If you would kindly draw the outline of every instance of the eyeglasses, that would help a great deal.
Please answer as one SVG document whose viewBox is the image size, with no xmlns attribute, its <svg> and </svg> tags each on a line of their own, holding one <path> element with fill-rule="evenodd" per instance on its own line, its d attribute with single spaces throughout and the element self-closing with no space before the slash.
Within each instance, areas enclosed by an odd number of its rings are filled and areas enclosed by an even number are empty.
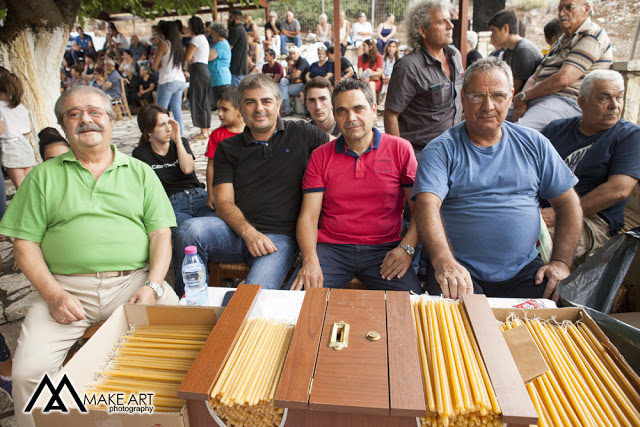
<svg viewBox="0 0 640 427">
<path fill-rule="evenodd" d="M 494 92 L 490 94 L 478 92 L 473 92 L 466 95 L 470 102 L 478 104 L 483 104 L 489 95 L 493 103 L 500 104 L 507 102 L 510 96 L 510 93 L 504 92 Z"/>
<path fill-rule="evenodd" d="M 568 4 L 566 5 L 562 5 L 558 6 L 558 13 L 560 13 L 563 11 L 567 12 L 568 13 L 572 12 L 572 11 L 579 6 L 572 4 Z"/>
<path fill-rule="evenodd" d="M 79 120 L 84 112 L 86 111 L 92 119 L 98 119 L 102 117 L 102 116 L 106 114 L 106 110 L 104 108 L 96 107 L 90 107 L 85 109 L 80 109 L 76 108 L 70 109 L 64 112 L 63 115 L 65 117 L 69 120 Z"/>
</svg>

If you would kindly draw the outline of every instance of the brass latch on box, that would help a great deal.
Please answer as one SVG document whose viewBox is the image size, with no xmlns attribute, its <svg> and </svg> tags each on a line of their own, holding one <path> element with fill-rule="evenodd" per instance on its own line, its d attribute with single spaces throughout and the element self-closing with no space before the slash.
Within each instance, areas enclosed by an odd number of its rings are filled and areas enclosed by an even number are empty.
<svg viewBox="0 0 640 427">
<path fill-rule="evenodd" d="M 330 341 L 328 346 L 336 350 L 341 350 L 344 348 L 348 347 L 349 324 L 348 324 L 343 321 L 333 324 L 331 334 Z"/>
</svg>

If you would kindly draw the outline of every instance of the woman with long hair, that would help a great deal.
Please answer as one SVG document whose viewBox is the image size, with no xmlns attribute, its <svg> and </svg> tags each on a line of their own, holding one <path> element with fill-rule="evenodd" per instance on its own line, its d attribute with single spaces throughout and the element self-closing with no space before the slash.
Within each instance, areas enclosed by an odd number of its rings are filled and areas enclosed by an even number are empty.
<svg viewBox="0 0 640 427">
<path fill-rule="evenodd" d="M 182 112 L 182 97 L 186 81 L 183 71 L 184 57 L 184 50 L 182 45 L 182 41 L 176 22 L 161 21 L 159 24 L 159 31 L 161 36 L 161 40 L 153 60 L 152 69 L 159 72 L 157 96 L 156 103 L 166 109 L 170 107 L 175 120 L 179 124 L 180 132 L 183 133 Z"/>
<path fill-rule="evenodd" d="M 378 110 L 383 112 L 389 82 L 394 67 L 396 63 L 400 58 L 399 51 L 399 46 L 397 40 L 391 39 L 384 48 L 383 63 L 383 78 L 382 76 L 383 86 L 380 92 L 380 100 L 378 104 Z"/>
<path fill-rule="evenodd" d="M 371 39 L 363 41 L 362 46 L 363 54 L 358 57 L 358 74 L 363 81 L 368 84 L 375 93 L 379 93 L 382 88 L 382 76 L 384 71 L 383 64 L 383 58 L 378 52 L 376 45 Z"/>
<path fill-rule="evenodd" d="M 138 146 L 134 149 L 132 156 L 152 166 L 162 184 L 173 207 L 178 227 L 188 219 L 201 216 L 214 216 L 215 214 L 207 205 L 207 194 L 203 184 L 198 181 L 195 172 L 195 159 L 187 140 L 181 136 L 178 124 L 175 120 L 170 119 L 168 111 L 162 107 L 154 104 L 143 107 L 138 113 L 137 118 L 139 128 L 142 134 Z"/>
<path fill-rule="evenodd" d="M 188 47 L 187 46 L 185 61 L 190 64 L 189 69 L 190 74 L 189 97 L 191 104 L 191 113 L 193 125 L 200 128 L 200 134 L 193 138 L 199 140 L 208 138 L 211 125 L 211 103 L 210 98 L 211 76 L 207 67 L 210 49 L 209 43 L 205 35 L 205 27 L 203 21 L 198 16 L 192 16 L 188 21 L 189 30 L 193 36 Z"/>
<path fill-rule="evenodd" d="M 34 152 L 28 137 L 33 129 L 29 112 L 21 102 L 24 92 L 23 85 L 16 75 L 11 73 L 3 73 L 0 77 L 0 130 L 1 164 L 6 169 L 17 190 L 26 176 L 37 163 Z"/>
</svg>

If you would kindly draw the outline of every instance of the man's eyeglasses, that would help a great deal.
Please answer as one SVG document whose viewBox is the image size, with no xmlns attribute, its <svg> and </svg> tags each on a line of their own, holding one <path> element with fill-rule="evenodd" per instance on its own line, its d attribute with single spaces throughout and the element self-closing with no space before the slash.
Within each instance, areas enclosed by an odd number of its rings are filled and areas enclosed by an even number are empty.
<svg viewBox="0 0 640 427">
<path fill-rule="evenodd" d="M 106 110 L 104 108 L 96 107 L 90 107 L 85 109 L 78 109 L 76 108 L 67 110 L 62 115 L 69 120 L 79 120 L 84 112 L 86 111 L 92 119 L 98 119 L 102 117 L 102 116 L 106 114 Z"/>
<path fill-rule="evenodd" d="M 558 13 L 560 13 L 563 11 L 564 11 L 568 13 L 572 12 L 577 6 L 573 4 L 568 4 L 566 5 L 562 5 L 558 6 Z"/>
<path fill-rule="evenodd" d="M 474 92 L 466 94 L 466 95 L 470 102 L 478 104 L 483 104 L 489 95 L 493 103 L 500 104 L 507 102 L 510 96 L 510 93 L 504 92 L 494 92 L 490 94 L 478 92 Z"/>
</svg>

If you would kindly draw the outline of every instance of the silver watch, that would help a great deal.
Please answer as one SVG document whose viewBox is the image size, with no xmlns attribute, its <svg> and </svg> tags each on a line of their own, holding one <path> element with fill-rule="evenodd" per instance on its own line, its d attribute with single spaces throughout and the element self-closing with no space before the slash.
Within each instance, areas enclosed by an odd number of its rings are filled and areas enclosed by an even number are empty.
<svg viewBox="0 0 640 427">
<path fill-rule="evenodd" d="M 156 299 L 160 298 L 163 295 L 164 291 L 163 286 L 152 281 L 147 280 L 144 283 L 145 286 L 148 286 L 152 288 L 154 292 L 155 296 Z"/>
<path fill-rule="evenodd" d="M 516 96 L 519 101 L 526 101 L 526 94 L 524 90 L 520 92 L 516 95 Z"/>
<path fill-rule="evenodd" d="M 401 243 L 397 246 L 403 249 L 412 257 L 415 255 L 415 248 L 411 246 L 406 244 Z"/>
</svg>

